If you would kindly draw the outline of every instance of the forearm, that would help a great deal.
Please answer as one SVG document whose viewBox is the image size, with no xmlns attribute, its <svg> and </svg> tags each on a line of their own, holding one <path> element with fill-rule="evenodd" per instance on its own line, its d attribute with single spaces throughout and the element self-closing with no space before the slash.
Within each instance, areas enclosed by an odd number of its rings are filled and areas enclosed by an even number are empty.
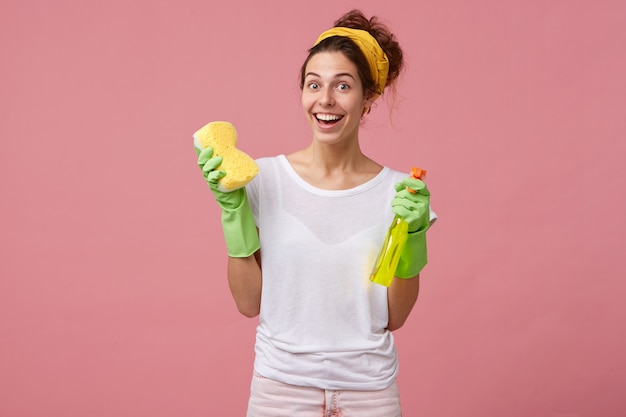
<svg viewBox="0 0 626 417">
<path fill-rule="evenodd" d="M 391 331 L 401 328 L 405 322 L 413 308 L 417 300 L 419 292 L 419 274 L 413 278 L 407 279 L 402 279 L 394 278 L 388 290 L 388 324 L 387 329 Z"/>
<path fill-rule="evenodd" d="M 259 254 L 259 250 L 255 254 L 245 257 L 228 257 L 228 277 L 230 290 L 238 309 L 240 313 L 249 318 L 257 316 L 260 311 L 261 294 L 262 284 L 262 277 Z"/>
</svg>

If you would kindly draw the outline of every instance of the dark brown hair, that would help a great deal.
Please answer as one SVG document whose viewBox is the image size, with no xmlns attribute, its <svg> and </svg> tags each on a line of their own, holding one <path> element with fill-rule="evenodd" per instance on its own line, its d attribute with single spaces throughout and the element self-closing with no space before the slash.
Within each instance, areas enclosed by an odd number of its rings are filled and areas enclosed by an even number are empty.
<svg viewBox="0 0 626 417">
<path fill-rule="evenodd" d="M 385 88 L 394 84 L 403 69 L 404 64 L 402 51 L 393 33 L 374 15 L 369 19 L 359 10 L 354 9 L 345 14 L 334 23 L 334 27 L 344 27 L 365 30 L 371 34 L 377 41 L 389 59 L 389 71 Z M 368 96 L 374 93 L 382 93 L 382 91 L 376 91 L 376 84 L 372 77 L 368 62 L 365 56 L 358 46 L 350 38 L 339 36 L 331 36 L 308 50 L 308 55 L 301 68 L 300 79 L 300 88 L 303 89 L 306 67 L 311 57 L 320 52 L 341 52 L 356 66 L 363 86 L 364 93 Z"/>
</svg>

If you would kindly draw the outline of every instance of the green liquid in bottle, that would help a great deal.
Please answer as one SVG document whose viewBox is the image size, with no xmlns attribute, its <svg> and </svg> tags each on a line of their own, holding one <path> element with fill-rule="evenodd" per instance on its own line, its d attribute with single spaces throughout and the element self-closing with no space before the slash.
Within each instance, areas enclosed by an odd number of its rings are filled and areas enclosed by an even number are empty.
<svg viewBox="0 0 626 417">
<path fill-rule="evenodd" d="M 399 260 L 402 249 L 406 241 L 408 232 L 408 223 L 397 215 L 394 219 L 388 230 L 382 247 L 370 276 L 371 281 L 387 287 L 391 285 Z"/>
</svg>

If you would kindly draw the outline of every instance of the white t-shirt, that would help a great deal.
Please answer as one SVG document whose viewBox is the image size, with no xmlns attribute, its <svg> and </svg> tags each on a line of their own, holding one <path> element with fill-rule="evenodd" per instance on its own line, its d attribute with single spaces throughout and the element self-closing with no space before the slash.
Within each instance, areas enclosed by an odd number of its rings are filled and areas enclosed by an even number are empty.
<svg viewBox="0 0 626 417">
<path fill-rule="evenodd" d="M 348 190 L 325 190 L 317 188 L 304 181 L 293 169 L 284 155 L 256 160 L 261 172 L 245 187 L 260 235 L 263 279 L 260 315 L 255 347 L 255 370 L 262 375 L 288 384 L 338 390 L 380 390 L 391 384 L 397 375 L 398 365 L 393 336 L 386 328 L 388 323 L 387 288 L 369 281 L 370 273 L 387 230 L 393 218 L 390 203 L 395 194 L 394 184 L 408 175 L 385 167 L 370 181 Z"/>
</svg>

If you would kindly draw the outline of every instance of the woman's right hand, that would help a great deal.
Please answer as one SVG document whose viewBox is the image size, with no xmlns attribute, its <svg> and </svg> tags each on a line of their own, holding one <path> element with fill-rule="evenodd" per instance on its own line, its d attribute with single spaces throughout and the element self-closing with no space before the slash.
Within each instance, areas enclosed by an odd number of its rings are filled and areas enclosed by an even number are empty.
<svg viewBox="0 0 626 417">
<path fill-rule="evenodd" d="M 228 192 L 220 191 L 218 181 L 226 175 L 225 171 L 218 169 L 222 162 L 222 157 L 213 155 L 213 149 L 209 147 L 201 150 L 194 146 L 198 155 L 198 164 L 202 171 L 202 174 L 210 188 L 222 210 L 222 226 L 229 256 L 234 257 L 248 257 L 259 249 L 260 245 L 259 238 L 254 219 L 248 200 L 245 187 Z"/>
<path fill-rule="evenodd" d="M 227 210 L 232 210 L 238 208 L 242 203 L 245 197 L 243 188 L 228 192 L 220 191 L 218 181 L 226 175 L 226 172 L 218 169 L 222 162 L 222 156 L 214 156 L 213 148 L 209 147 L 202 149 L 193 146 L 198 156 L 197 162 L 202 172 L 203 177 L 209 186 L 216 200 L 222 209 Z"/>
</svg>

